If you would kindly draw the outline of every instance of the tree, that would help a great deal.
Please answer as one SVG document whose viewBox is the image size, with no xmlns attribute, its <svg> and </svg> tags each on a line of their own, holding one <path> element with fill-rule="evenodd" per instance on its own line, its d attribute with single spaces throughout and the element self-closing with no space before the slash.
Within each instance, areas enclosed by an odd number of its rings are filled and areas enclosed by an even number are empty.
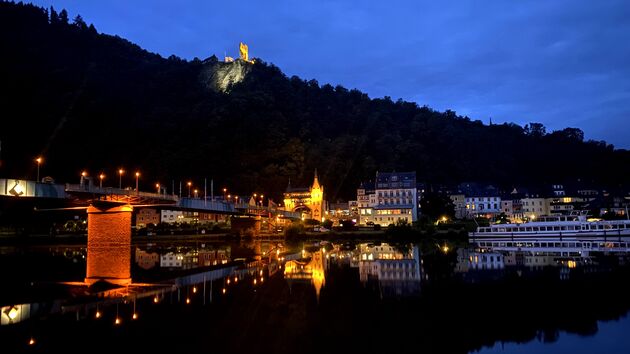
<svg viewBox="0 0 630 354">
<path fill-rule="evenodd" d="M 74 18 L 73 23 L 74 25 L 83 30 L 86 29 L 87 29 L 87 25 L 81 16 L 82 15 L 78 15 Z"/>
<path fill-rule="evenodd" d="M 529 123 L 524 127 L 524 131 L 526 135 L 528 135 L 532 137 L 539 138 L 545 135 L 546 135 L 546 130 L 545 126 L 541 123 Z"/>
<path fill-rule="evenodd" d="M 427 216 L 434 220 L 436 220 L 444 216 L 453 217 L 455 213 L 453 201 L 446 195 L 442 193 L 428 192 L 430 193 L 425 193 L 420 203 L 421 209 L 422 214 Z"/>
<path fill-rule="evenodd" d="M 560 140 L 568 141 L 583 142 L 584 138 L 584 133 L 581 129 L 577 128 L 566 128 L 559 131 L 555 131 L 549 135 Z"/>
<path fill-rule="evenodd" d="M 52 6 L 50 8 L 50 23 L 53 24 L 58 24 L 59 22 L 59 16 L 58 14 Z"/>
<path fill-rule="evenodd" d="M 68 24 L 69 19 L 68 18 L 68 14 L 66 10 L 64 9 L 63 8 L 59 14 L 59 19 L 62 24 Z"/>
</svg>

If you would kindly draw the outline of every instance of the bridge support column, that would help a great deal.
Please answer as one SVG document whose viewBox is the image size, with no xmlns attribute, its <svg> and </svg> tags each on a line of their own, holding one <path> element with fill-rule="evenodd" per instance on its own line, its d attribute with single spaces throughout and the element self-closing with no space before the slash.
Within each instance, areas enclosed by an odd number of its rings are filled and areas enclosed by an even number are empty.
<svg viewBox="0 0 630 354">
<path fill-rule="evenodd" d="M 101 280 L 118 285 L 127 285 L 131 283 L 131 221 L 133 209 L 131 205 L 99 206 L 90 205 L 88 209 L 88 234 L 87 257 L 87 265 L 85 282 L 89 285 Z"/>
</svg>

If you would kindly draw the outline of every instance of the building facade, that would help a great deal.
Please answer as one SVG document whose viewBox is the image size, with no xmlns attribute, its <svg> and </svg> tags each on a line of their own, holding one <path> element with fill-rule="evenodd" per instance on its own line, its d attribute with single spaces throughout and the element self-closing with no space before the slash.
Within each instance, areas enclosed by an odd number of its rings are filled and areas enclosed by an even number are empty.
<svg viewBox="0 0 630 354">
<path fill-rule="evenodd" d="M 319 221 L 323 221 L 323 217 L 325 212 L 325 203 L 323 198 L 324 194 L 324 187 L 319 182 L 316 169 L 315 171 L 313 183 L 309 188 L 295 188 L 291 186 L 290 182 L 284 194 L 284 204 L 285 210 L 295 212 L 300 212 L 303 219 L 311 219 Z"/>
</svg>

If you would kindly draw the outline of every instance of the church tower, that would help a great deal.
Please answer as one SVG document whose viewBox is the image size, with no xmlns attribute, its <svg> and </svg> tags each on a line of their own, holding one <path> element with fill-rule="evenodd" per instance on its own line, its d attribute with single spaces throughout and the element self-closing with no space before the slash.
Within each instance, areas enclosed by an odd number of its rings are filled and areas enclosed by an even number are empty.
<svg viewBox="0 0 630 354">
<path fill-rule="evenodd" d="M 310 207 L 311 211 L 312 219 L 319 221 L 321 221 L 323 210 L 323 196 L 324 188 L 319 183 L 317 174 L 317 170 L 315 168 L 314 176 L 314 180 L 312 185 L 310 189 L 311 198 L 310 199 Z"/>
</svg>

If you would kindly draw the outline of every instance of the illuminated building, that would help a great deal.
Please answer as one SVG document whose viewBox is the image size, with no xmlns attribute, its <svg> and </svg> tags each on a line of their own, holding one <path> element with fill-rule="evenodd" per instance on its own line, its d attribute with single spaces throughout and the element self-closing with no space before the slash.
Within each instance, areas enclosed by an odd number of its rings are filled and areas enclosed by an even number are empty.
<svg viewBox="0 0 630 354">
<path fill-rule="evenodd" d="M 319 182 L 316 169 L 315 171 L 313 184 L 307 188 L 294 188 L 290 185 L 290 181 L 284 196 L 284 202 L 285 210 L 295 212 L 301 212 L 304 219 L 305 218 L 321 221 L 325 207 L 324 198 L 323 200 L 324 187 Z"/>
<path fill-rule="evenodd" d="M 376 172 L 376 183 L 362 183 L 357 190 L 357 206 L 359 217 L 359 224 L 363 225 L 378 224 L 382 226 L 386 226 L 403 222 L 409 224 L 417 220 L 418 204 L 418 191 L 416 183 L 416 172 L 400 172 L 382 173 Z"/>
</svg>

